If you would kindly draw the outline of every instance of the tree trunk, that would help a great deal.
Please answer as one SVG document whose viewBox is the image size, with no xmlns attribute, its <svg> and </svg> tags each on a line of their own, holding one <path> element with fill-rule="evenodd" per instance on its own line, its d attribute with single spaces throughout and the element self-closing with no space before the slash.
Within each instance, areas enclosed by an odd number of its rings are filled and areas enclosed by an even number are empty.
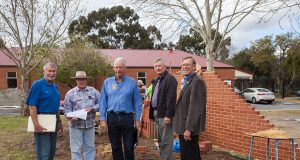
<svg viewBox="0 0 300 160">
<path fill-rule="evenodd" d="M 206 56 L 207 68 L 207 72 L 212 72 L 214 71 L 213 60 L 214 62 L 213 54 L 212 50 L 209 43 L 208 43 L 205 49 L 206 51 Z"/>
<path fill-rule="evenodd" d="M 26 104 L 26 98 L 28 94 L 28 86 L 27 84 L 28 74 L 24 73 L 27 71 L 21 69 L 22 74 L 20 74 L 20 77 L 21 81 L 20 85 L 21 93 L 20 91 L 21 103 L 21 113 L 20 111 L 21 116 L 27 116 L 29 114 L 28 110 L 28 106 Z"/>
</svg>

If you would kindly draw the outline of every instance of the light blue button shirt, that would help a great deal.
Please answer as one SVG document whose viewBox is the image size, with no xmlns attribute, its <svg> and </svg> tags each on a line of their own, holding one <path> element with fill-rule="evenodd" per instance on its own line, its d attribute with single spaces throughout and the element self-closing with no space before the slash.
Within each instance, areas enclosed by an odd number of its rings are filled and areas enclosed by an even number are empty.
<svg viewBox="0 0 300 160">
<path fill-rule="evenodd" d="M 124 76 L 122 82 L 117 82 L 115 78 L 115 76 L 108 78 L 104 81 L 101 92 L 100 101 L 99 99 L 100 105 L 99 109 L 100 115 L 100 120 L 106 120 L 106 113 L 111 111 L 118 112 L 123 112 L 130 113 L 135 112 L 135 118 L 138 122 L 140 119 L 142 108 L 142 100 L 141 100 L 136 81 L 132 78 L 127 76 Z"/>
</svg>

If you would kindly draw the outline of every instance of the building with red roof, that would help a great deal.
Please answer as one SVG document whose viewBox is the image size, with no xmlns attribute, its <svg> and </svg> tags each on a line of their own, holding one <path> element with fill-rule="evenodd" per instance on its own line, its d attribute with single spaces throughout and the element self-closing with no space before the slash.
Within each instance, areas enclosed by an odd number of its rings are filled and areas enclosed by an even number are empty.
<svg viewBox="0 0 300 160">
<path fill-rule="evenodd" d="M 141 79 L 148 87 L 150 84 L 152 79 L 156 77 L 156 73 L 153 69 L 153 60 L 156 58 L 161 57 L 165 62 L 169 71 L 173 73 L 180 72 L 180 67 L 182 58 L 189 56 L 195 57 L 196 62 L 200 65 L 202 70 L 206 70 L 206 60 L 204 57 L 191 54 L 187 52 L 179 50 L 156 50 L 134 49 L 101 49 L 100 52 L 103 56 L 107 57 L 112 63 L 113 59 L 120 57 L 124 57 L 127 61 L 127 70 L 126 74 L 137 79 Z M 225 81 L 234 81 L 234 67 L 230 65 L 222 63 L 223 62 L 214 61 L 215 72 Z M 101 83 L 99 80 L 97 84 Z M 230 84 L 233 85 L 233 83 Z"/>
<path fill-rule="evenodd" d="M 99 49 L 99 54 L 105 57 L 112 63 L 114 59 L 118 57 L 122 57 L 126 59 L 127 63 L 127 67 L 126 74 L 138 80 L 139 79 L 143 81 L 146 86 L 149 86 L 152 79 L 156 77 L 156 73 L 153 69 L 153 60 L 156 58 L 161 57 L 165 62 L 167 66 L 168 70 L 174 73 L 180 72 L 180 66 L 182 58 L 187 56 L 191 56 L 195 58 L 196 62 L 200 65 L 202 70 L 206 70 L 206 59 L 203 57 L 191 54 L 187 52 L 179 50 L 157 50 L 135 49 Z M 14 85 L 10 85 L 10 83 L 14 83 L 11 79 L 15 78 L 15 82 L 18 79 L 16 67 L 15 63 L 10 59 L 0 50 L 0 88 L 1 90 L 12 87 L 17 87 Z M 215 72 L 225 81 L 234 81 L 234 67 L 217 61 L 214 61 Z M 100 89 L 103 81 L 105 77 L 99 77 L 95 82 L 95 88 Z M 19 85 L 17 82 L 16 84 L 18 87 Z M 13 75 L 17 75 L 14 78 Z M 233 85 L 233 83 L 230 84 Z"/>
</svg>

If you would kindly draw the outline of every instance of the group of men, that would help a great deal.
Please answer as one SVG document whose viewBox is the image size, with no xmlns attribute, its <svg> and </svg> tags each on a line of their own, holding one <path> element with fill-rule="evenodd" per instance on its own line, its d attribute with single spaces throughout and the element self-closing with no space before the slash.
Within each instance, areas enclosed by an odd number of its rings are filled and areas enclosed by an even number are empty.
<svg viewBox="0 0 300 160">
<path fill-rule="evenodd" d="M 73 160 L 85 159 L 90 160 L 95 158 L 94 134 L 95 118 L 96 111 L 100 112 L 100 121 L 101 127 L 108 130 L 109 139 L 111 144 L 113 160 L 134 160 L 134 128 L 141 128 L 141 123 L 142 101 L 136 81 L 125 74 L 126 66 L 126 59 L 119 57 L 114 60 L 113 64 L 114 76 L 107 78 L 104 82 L 100 93 L 94 88 L 86 85 L 88 77 L 84 71 L 77 71 L 75 77 L 71 77 L 76 80 L 76 87 L 67 92 L 64 102 L 64 111 L 65 115 L 69 121 L 69 128 L 71 155 Z M 172 150 L 174 135 L 180 138 L 180 152 L 182 160 L 190 159 L 195 160 L 201 159 L 198 141 L 200 132 L 205 131 L 206 89 L 204 81 L 195 73 L 196 69 L 196 60 L 192 57 L 187 57 L 182 60 L 182 72 L 184 77 L 182 81 L 180 94 L 177 97 L 177 80 L 166 70 L 166 66 L 162 58 L 158 58 L 154 60 L 154 69 L 157 74 L 157 78 L 152 81 L 152 88 L 149 118 L 154 120 L 158 131 L 158 139 L 160 155 L 163 160 L 173 160 L 173 154 Z M 59 105 L 60 95 L 57 87 L 54 81 L 56 74 L 56 65 L 50 62 L 43 67 L 44 78 L 34 82 L 30 90 L 27 100 L 35 130 L 34 134 L 36 147 L 37 156 L 39 160 L 50 160 L 54 159 L 55 153 L 57 133 L 62 135 L 63 129 L 59 114 Z M 50 114 L 57 115 L 56 132 L 49 132 L 39 124 L 37 114 Z M 88 113 L 85 120 L 74 116 L 69 117 L 67 113 L 82 110 Z"/>
</svg>

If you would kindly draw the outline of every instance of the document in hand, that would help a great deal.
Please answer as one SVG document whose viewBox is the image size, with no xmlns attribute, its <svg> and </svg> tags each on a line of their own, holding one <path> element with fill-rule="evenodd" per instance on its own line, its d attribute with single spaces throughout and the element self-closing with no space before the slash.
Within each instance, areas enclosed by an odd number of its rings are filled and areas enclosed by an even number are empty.
<svg viewBox="0 0 300 160">
<path fill-rule="evenodd" d="M 83 110 L 79 110 L 72 112 L 70 112 L 65 115 L 68 117 L 76 117 L 81 119 L 86 120 L 87 116 L 87 111 L 86 113 L 85 109 L 81 109 Z"/>
<path fill-rule="evenodd" d="M 47 129 L 47 130 L 43 132 L 55 132 L 56 128 L 56 124 L 57 118 L 56 120 L 56 115 L 51 115 L 39 114 L 38 116 L 37 114 L 38 121 L 41 126 Z M 30 132 L 34 132 L 35 130 L 34 131 L 34 126 L 32 121 L 31 116 L 29 116 L 28 121 L 28 130 L 26 131 Z"/>
</svg>

